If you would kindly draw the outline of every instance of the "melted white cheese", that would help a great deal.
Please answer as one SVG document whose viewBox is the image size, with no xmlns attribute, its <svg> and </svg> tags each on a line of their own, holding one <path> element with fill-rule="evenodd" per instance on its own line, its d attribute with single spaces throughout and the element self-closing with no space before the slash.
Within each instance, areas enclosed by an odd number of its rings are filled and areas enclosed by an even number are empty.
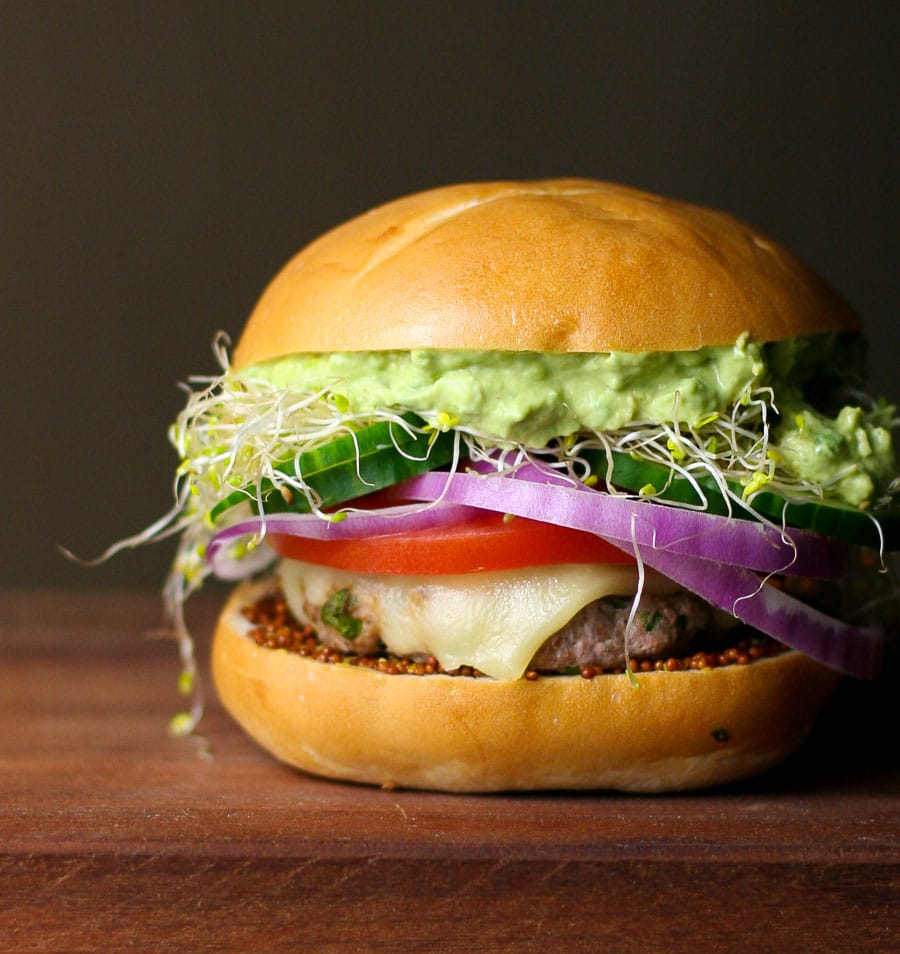
<svg viewBox="0 0 900 954">
<path fill-rule="evenodd" d="M 443 576 L 362 575 L 287 559 L 280 562 L 280 576 L 285 597 L 294 616 L 303 623 L 311 623 L 304 605 L 321 606 L 335 591 L 349 587 L 358 605 L 379 620 L 382 641 L 396 655 L 431 654 L 448 670 L 467 664 L 497 679 L 519 679 L 539 647 L 588 603 L 609 595 L 631 596 L 636 592 L 638 577 L 636 568 L 629 565 L 560 565 L 514 570 Z M 663 593 L 677 589 L 674 583 L 648 570 L 643 584 L 646 592 Z"/>
</svg>

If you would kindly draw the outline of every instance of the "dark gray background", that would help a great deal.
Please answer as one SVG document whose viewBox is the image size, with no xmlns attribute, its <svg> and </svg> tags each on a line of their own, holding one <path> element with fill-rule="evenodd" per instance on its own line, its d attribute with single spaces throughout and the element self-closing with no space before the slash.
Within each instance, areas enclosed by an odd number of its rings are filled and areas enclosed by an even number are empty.
<svg viewBox="0 0 900 954">
<path fill-rule="evenodd" d="M 166 444 L 165 429 L 183 402 L 175 384 L 190 374 L 215 370 L 209 344 L 217 328 L 237 334 L 265 283 L 296 250 L 321 231 L 376 203 L 417 189 L 468 179 L 583 175 L 620 181 L 734 211 L 779 238 L 822 272 L 863 313 L 873 340 L 873 388 L 898 398 L 895 293 L 897 5 L 893 3 L 403 3 L 53 3 L 0 1 L 0 300 L 3 340 L 2 445 L 3 521 L 1 585 L 157 586 L 172 550 L 162 544 L 90 571 L 65 563 L 54 550 L 59 541 L 88 556 L 147 523 L 168 507 L 174 456 Z"/>
</svg>

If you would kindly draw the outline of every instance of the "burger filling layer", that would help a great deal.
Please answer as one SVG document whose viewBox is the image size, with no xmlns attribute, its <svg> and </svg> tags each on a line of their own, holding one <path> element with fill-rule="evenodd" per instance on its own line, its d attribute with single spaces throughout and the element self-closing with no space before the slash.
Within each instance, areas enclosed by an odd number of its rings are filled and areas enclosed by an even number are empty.
<svg viewBox="0 0 900 954">
<path fill-rule="evenodd" d="M 312 626 L 324 644 L 342 652 L 362 655 L 384 652 L 403 657 L 434 657 L 447 672 L 466 666 L 498 679 L 519 679 L 528 669 L 563 670 L 572 667 L 624 668 L 629 658 L 660 658 L 687 653 L 699 634 L 712 628 L 713 612 L 703 600 L 681 590 L 663 576 L 647 570 L 637 605 L 638 571 L 632 565 L 569 565 L 447 576 L 361 575 L 292 560 L 281 561 L 280 578 L 287 605 L 298 622 Z"/>
</svg>

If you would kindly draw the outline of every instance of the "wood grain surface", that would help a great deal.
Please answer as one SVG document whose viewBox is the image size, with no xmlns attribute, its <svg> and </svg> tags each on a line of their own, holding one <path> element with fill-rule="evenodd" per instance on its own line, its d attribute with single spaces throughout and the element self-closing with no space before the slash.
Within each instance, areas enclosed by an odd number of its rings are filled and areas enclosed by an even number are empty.
<svg viewBox="0 0 900 954">
<path fill-rule="evenodd" d="M 159 600 L 149 593 L 0 593 L 0 950 L 11 951 L 217 950 L 404 951 L 900 951 L 900 775 L 895 694 L 889 685 L 848 684 L 803 751 L 783 767 L 751 782 L 691 795 L 648 797 L 604 793 L 467 796 L 370 789 L 307 777 L 271 761 L 230 722 L 210 689 L 201 737 L 177 740 L 166 734 L 167 720 L 183 705 L 175 690 L 179 667 L 175 646 L 154 634 L 162 619 Z M 191 607 L 190 621 L 204 659 L 221 594 L 210 594 Z"/>
</svg>

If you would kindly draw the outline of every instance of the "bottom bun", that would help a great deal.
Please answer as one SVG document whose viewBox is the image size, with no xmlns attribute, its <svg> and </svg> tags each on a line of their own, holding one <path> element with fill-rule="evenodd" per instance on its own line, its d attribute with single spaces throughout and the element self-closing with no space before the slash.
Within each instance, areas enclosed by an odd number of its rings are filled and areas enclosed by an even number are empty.
<svg viewBox="0 0 900 954">
<path fill-rule="evenodd" d="M 797 652 L 721 668 L 637 674 L 633 686 L 627 675 L 555 676 L 509 681 L 442 675 L 392 675 L 361 667 L 316 661 L 285 650 L 262 648 L 249 636 L 251 625 L 240 610 L 259 599 L 272 584 L 239 585 L 219 618 L 212 651 L 213 675 L 222 703 L 249 735 L 279 760 L 316 775 L 373 785 L 461 792 L 552 789 L 612 789 L 636 792 L 665 792 L 707 787 L 753 776 L 777 764 L 800 746 L 841 677 Z"/>
</svg>

